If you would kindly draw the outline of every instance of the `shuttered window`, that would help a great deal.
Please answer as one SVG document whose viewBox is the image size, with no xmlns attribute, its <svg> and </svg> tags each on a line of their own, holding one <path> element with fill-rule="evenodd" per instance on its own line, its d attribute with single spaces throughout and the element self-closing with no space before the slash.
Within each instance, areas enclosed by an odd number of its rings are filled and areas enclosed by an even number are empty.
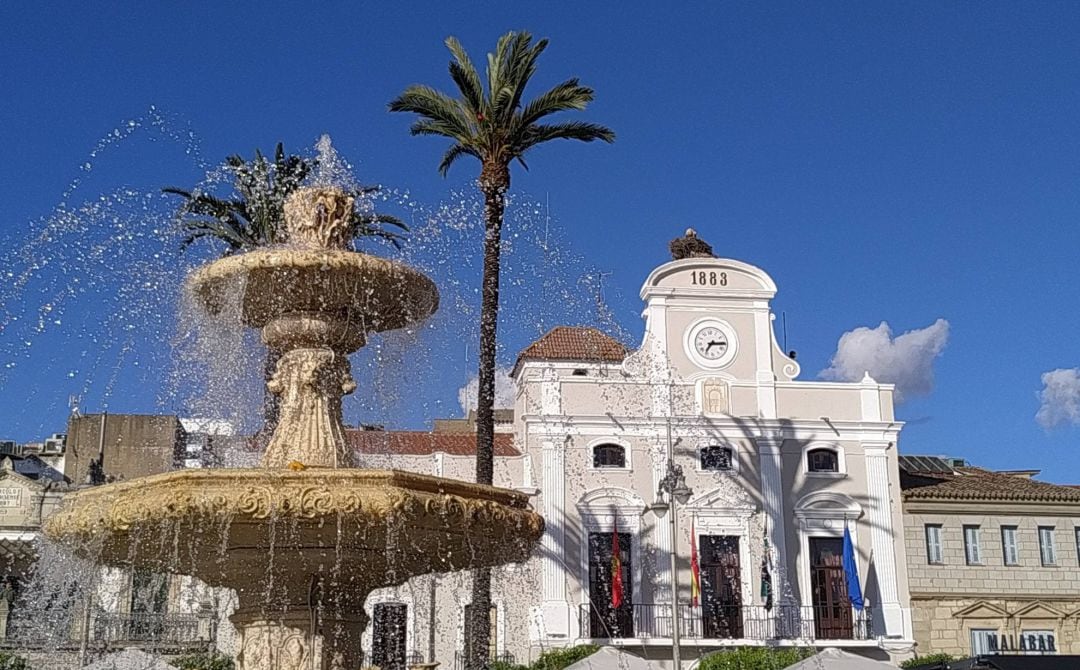
<svg viewBox="0 0 1080 670">
<path fill-rule="evenodd" d="M 984 655 L 998 652 L 997 635 L 997 629 L 971 629 L 971 652 L 972 656 Z"/>
<path fill-rule="evenodd" d="M 1057 653 L 1055 634 L 1053 630 L 1022 630 L 1020 638 L 1019 651 L 1028 655 L 1052 655 Z"/>
<path fill-rule="evenodd" d="M 1054 526 L 1039 526 L 1038 531 L 1041 558 L 1043 566 L 1051 566 L 1056 565 L 1056 550 L 1054 540 Z"/>
<path fill-rule="evenodd" d="M 975 525 L 963 525 L 964 542 L 966 561 L 968 565 L 978 565 L 982 564 L 982 559 L 981 548 L 979 542 L 979 526 Z"/>
<path fill-rule="evenodd" d="M 1003 559 L 1004 565 L 1011 566 L 1019 565 L 1019 559 L 1017 537 L 1017 526 L 1001 526 Z"/>
<path fill-rule="evenodd" d="M 926 548 L 928 563 L 933 564 L 944 564 L 941 537 L 942 526 L 938 524 L 926 524 L 925 529 Z"/>
</svg>

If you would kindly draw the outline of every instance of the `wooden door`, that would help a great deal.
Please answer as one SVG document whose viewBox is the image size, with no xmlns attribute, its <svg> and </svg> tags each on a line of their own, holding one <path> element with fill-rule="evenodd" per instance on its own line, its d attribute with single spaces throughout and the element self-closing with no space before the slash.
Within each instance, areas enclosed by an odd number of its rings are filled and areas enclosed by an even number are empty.
<svg viewBox="0 0 1080 670">
<path fill-rule="evenodd" d="M 739 538 L 735 536 L 700 536 L 700 557 L 701 597 L 704 638 L 743 638 L 743 622 L 741 606 L 741 588 L 742 582 L 739 549 Z"/>
<path fill-rule="evenodd" d="M 593 638 L 634 638 L 631 552 L 630 549 L 631 537 L 630 533 L 619 533 L 619 544 L 622 573 L 622 604 L 617 608 L 611 607 L 612 581 L 612 533 L 589 533 L 589 589 L 590 597 L 589 636 Z"/>
<path fill-rule="evenodd" d="M 371 664 L 383 670 L 406 670 L 406 643 L 407 605 L 402 603 L 379 603 L 374 606 L 372 649 Z"/>
<path fill-rule="evenodd" d="M 851 639 L 853 634 L 853 623 L 852 608 L 847 592 L 846 580 L 842 562 L 842 550 L 843 542 L 841 538 L 810 538 L 811 582 L 815 631 L 817 639 Z"/>
</svg>

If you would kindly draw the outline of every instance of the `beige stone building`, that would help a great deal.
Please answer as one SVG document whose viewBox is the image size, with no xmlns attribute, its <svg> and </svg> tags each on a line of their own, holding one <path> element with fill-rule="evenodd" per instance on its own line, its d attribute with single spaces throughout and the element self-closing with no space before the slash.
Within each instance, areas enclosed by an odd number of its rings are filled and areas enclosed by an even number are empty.
<svg viewBox="0 0 1080 670">
<path fill-rule="evenodd" d="M 1080 654 L 1080 488 L 1050 484 L 1033 479 L 1037 471 L 992 472 L 951 459 L 902 456 L 900 460 L 908 576 L 918 654 L 941 652 L 964 656 L 995 652 Z"/>
<path fill-rule="evenodd" d="M 902 425 L 893 415 L 893 387 L 867 377 L 857 384 L 799 380 L 799 364 L 777 345 L 770 304 L 777 287 L 763 270 L 738 261 L 700 256 L 666 263 L 649 274 L 641 291 L 645 322 L 640 344 L 632 349 L 591 328 L 557 327 L 521 352 L 513 369 L 516 392 L 512 434 L 502 432 L 495 484 L 528 492 L 548 524 L 538 556 L 524 565 L 501 568 L 494 577 L 493 653 L 527 663 L 545 649 L 589 642 L 614 646 L 670 664 L 675 615 L 678 619 L 684 667 L 711 651 L 732 646 L 836 646 L 877 658 L 904 658 L 914 646 L 902 532 L 896 447 Z M 373 595 L 368 604 L 373 623 L 365 643 L 371 663 L 401 667 L 401 657 L 430 658 L 448 665 L 461 657 L 470 594 L 468 574 L 419 579 Z M 474 447 L 467 432 L 452 440 L 445 423 L 434 433 L 353 432 L 365 466 L 386 466 L 472 479 Z M 692 494 L 677 509 L 678 533 L 654 511 L 658 487 L 670 464 L 679 467 Z M 841 561 L 844 530 L 850 533 L 865 608 L 854 607 Z M 612 603 L 614 535 L 618 535 L 623 587 L 622 603 Z M 701 600 L 690 599 L 691 531 L 700 561 Z M 670 571 L 671 550 L 677 551 L 677 576 Z M 676 576 L 679 590 L 674 608 L 671 584 Z M 772 594 L 764 595 L 762 579 L 772 582 Z"/>
</svg>

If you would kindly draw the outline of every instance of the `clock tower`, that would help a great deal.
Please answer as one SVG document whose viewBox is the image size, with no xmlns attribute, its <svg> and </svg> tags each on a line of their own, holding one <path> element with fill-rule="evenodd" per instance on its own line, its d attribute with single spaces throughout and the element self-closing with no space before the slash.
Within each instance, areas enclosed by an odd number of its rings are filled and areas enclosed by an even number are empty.
<svg viewBox="0 0 1080 670">
<path fill-rule="evenodd" d="M 674 260 L 655 269 L 646 280 L 640 294 L 645 303 L 645 345 L 665 357 L 673 376 L 696 386 L 696 394 L 705 413 L 726 413 L 763 418 L 777 418 L 775 383 L 793 380 L 799 373 L 798 364 L 779 348 L 774 332 L 770 301 L 776 293 L 776 284 L 763 270 L 743 262 L 711 256 L 711 248 L 689 229 L 686 236 L 671 243 Z"/>
</svg>

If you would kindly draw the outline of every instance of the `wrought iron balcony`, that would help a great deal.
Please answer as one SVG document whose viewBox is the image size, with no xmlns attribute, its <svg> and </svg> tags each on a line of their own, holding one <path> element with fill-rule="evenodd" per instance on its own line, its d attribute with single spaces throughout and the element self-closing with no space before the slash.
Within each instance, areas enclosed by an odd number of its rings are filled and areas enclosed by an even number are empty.
<svg viewBox="0 0 1080 670">
<path fill-rule="evenodd" d="M 732 606 L 714 605 L 698 606 L 680 605 L 678 609 L 680 638 L 701 641 L 717 640 L 765 641 L 786 640 L 815 641 L 819 640 L 858 641 L 873 639 L 870 608 L 858 612 L 848 606 L 803 606 L 779 605 L 767 610 L 761 606 Z M 635 604 L 614 609 L 583 604 L 579 610 L 581 636 L 599 640 L 630 639 L 670 639 L 672 635 L 672 609 L 670 604 Z"/>
<path fill-rule="evenodd" d="M 504 651 L 500 653 L 491 653 L 491 665 L 499 664 L 505 667 L 516 665 L 516 660 L 513 654 Z M 454 661 L 454 670 L 464 670 L 466 663 L 466 655 L 464 651 L 456 651 Z"/>
</svg>

